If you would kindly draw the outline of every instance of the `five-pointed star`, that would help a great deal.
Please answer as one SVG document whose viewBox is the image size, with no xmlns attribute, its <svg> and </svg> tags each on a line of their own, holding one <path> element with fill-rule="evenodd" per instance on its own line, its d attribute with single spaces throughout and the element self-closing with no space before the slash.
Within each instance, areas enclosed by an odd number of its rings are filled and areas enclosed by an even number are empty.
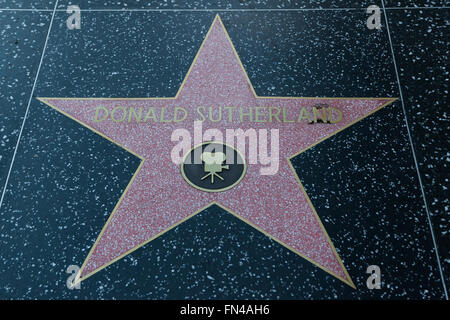
<svg viewBox="0 0 450 320">
<path fill-rule="evenodd" d="M 38 99 L 141 158 L 141 163 L 94 244 L 80 271 L 79 280 L 83 280 L 152 240 L 211 205 L 216 204 L 319 267 L 351 286 L 355 287 L 336 251 L 290 162 L 290 158 L 309 148 L 394 101 L 392 98 L 312 98 L 260 97 L 256 95 L 233 45 L 220 19 L 217 14 L 176 96 L 168 98 L 40 98 Z M 239 184 L 224 192 L 210 193 L 197 190 L 188 184 L 180 173 L 180 167 L 172 162 L 170 153 L 175 144 L 171 140 L 171 133 L 178 128 L 191 128 L 198 115 L 194 112 L 198 106 L 236 106 L 246 109 L 256 106 L 285 108 L 291 114 L 297 115 L 302 107 L 310 108 L 317 103 L 326 103 L 342 111 L 343 120 L 334 124 L 319 123 L 310 125 L 304 123 L 277 121 L 260 123 L 240 121 L 229 122 L 226 116 L 220 122 L 203 121 L 203 129 L 216 128 L 223 130 L 229 128 L 279 129 L 280 162 L 278 174 L 272 175 L 260 175 L 260 164 L 249 164 L 246 175 Z M 139 109 L 153 107 L 158 111 L 164 107 L 168 110 L 179 105 L 189 111 L 186 119 L 181 122 L 155 122 L 151 118 L 147 122 L 129 121 L 115 122 L 110 119 L 103 121 L 94 121 L 96 110 L 100 106 L 111 112 L 118 107 Z"/>
</svg>

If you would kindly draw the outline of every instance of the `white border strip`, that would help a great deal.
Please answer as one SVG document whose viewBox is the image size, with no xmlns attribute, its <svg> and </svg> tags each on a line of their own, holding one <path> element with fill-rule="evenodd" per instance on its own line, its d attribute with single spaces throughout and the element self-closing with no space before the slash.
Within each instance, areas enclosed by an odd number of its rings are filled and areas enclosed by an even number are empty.
<svg viewBox="0 0 450 320">
<path fill-rule="evenodd" d="M 417 159 L 409 125 L 405 106 L 403 97 L 401 84 L 395 57 L 394 50 L 391 38 L 387 15 L 384 4 L 384 0 L 381 0 L 383 8 L 386 26 L 388 36 L 390 45 L 391 52 L 399 90 L 404 117 L 405 122 L 407 129 L 409 140 L 414 161 L 417 175 L 427 215 L 428 222 L 431 233 L 438 265 L 440 273 L 442 283 L 446 299 L 448 300 L 448 295 L 445 281 L 439 255 L 437 244 L 429 210 L 424 190 Z"/>
<path fill-rule="evenodd" d="M 30 95 L 28 102 L 26 111 L 23 120 L 17 141 L 14 151 L 13 156 L 11 160 L 10 165 L 0 200 L 0 209 L 1 209 L 9 180 L 12 169 L 15 159 L 23 131 L 29 111 L 30 107 L 37 81 L 40 71 L 48 41 L 52 26 L 58 2 L 57 0 L 54 7 L 53 12 L 49 26 L 46 38 L 38 67 Z"/>
</svg>

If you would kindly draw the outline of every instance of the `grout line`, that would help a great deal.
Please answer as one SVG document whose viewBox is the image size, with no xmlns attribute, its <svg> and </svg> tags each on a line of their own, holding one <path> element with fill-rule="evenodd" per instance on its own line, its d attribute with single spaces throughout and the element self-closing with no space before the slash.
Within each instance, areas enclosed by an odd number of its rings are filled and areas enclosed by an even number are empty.
<svg viewBox="0 0 450 320">
<path fill-rule="evenodd" d="M 445 280 L 443 274 L 437 244 L 430 214 L 424 190 L 419 167 L 417 159 L 410 129 L 407 117 L 406 109 L 403 97 L 403 95 L 397 66 L 392 42 L 390 32 L 387 15 L 384 6 L 384 0 L 381 0 L 383 8 L 386 26 L 391 52 L 392 57 L 398 85 L 404 117 L 405 122 L 407 129 L 409 140 L 414 161 L 417 175 L 422 195 L 427 216 L 427 218 L 432 237 L 433 242 L 441 279 L 444 291 L 445 297 L 448 301 L 448 295 Z"/>
<path fill-rule="evenodd" d="M 367 10 L 367 8 L 294 8 L 290 9 L 274 8 L 263 9 L 265 8 L 245 9 L 246 8 L 238 9 L 215 8 L 209 9 L 192 9 L 182 8 L 178 9 L 150 8 L 146 9 L 132 8 L 118 8 L 104 9 L 100 8 L 94 9 L 82 9 L 81 7 L 80 11 L 87 12 L 290 12 L 313 11 L 334 11 Z M 410 10 L 445 9 L 450 9 L 450 6 L 439 6 L 435 7 L 391 7 L 383 8 L 383 10 Z M 31 11 L 42 12 L 49 11 L 53 12 L 53 9 L 44 9 L 22 8 L 0 8 L 0 11 Z M 56 9 L 57 12 L 66 12 L 66 9 Z"/>
<path fill-rule="evenodd" d="M 26 111 L 23 120 L 17 141 L 14 151 L 13 156 L 11 160 L 10 165 L 0 200 L 0 209 L 1 209 L 6 191 L 10 176 L 15 159 L 17 152 L 18 147 L 22 136 L 23 131 L 29 111 L 30 107 L 37 81 L 40 70 L 42 64 L 46 49 L 54 18 L 57 6 L 59 0 L 56 1 L 53 12 L 49 26 L 46 38 L 43 49 L 38 67 L 30 95 L 28 102 Z"/>
</svg>

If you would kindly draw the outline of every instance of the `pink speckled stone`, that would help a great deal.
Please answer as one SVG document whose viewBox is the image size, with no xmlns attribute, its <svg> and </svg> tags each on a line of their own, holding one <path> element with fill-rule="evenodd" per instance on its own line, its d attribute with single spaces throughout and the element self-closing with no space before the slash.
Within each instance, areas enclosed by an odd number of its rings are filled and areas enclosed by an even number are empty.
<svg viewBox="0 0 450 320">
<path fill-rule="evenodd" d="M 42 100 L 145 158 L 141 169 L 131 184 L 84 267 L 81 278 L 86 276 L 164 231 L 183 219 L 214 201 L 229 209 L 344 281 L 350 281 L 332 248 L 290 167 L 287 158 L 369 114 L 394 99 L 302 99 L 288 98 L 281 99 L 255 97 L 230 43 L 220 19 L 216 19 L 194 65 L 177 98 L 157 99 L 57 99 L 47 98 Z M 192 132 L 197 106 L 237 106 L 245 108 L 257 106 L 287 107 L 289 119 L 294 119 L 302 107 L 310 109 L 316 103 L 326 103 L 342 111 L 344 115 L 343 120 L 337 124 L 273 123 L 228 122 L 226 115 L 221 122 L 203 122 L 203 129 L 216 128 L 223 130 L 230 128 L 280 129 L 280 161 L 279 172 L 274 175 L 259 175 L 260 164 L 249 165 L 244 179 L 236 186 L 224 192 L 208 193 L 193 188 L 185 181 L 180 173 L 180 167 L 171 161 L 171 151 L 175 143 L 170 140 L 173 129 L 184 128 Z M 151 119 L 147 123 L 127 122 L 116 123 L 109 119 L 101 122 L 93 122 L 95 111 L 99 105 L 111 110 L 117 106 L 145 108 L 152 106 L 157 110 L 164 106 L 168 110 L 178 105 L 189 111 L 186 121 L 175 123 L 154 123 Z M 239 119 L 236 109 L 233 117 Z"/>
</svg>

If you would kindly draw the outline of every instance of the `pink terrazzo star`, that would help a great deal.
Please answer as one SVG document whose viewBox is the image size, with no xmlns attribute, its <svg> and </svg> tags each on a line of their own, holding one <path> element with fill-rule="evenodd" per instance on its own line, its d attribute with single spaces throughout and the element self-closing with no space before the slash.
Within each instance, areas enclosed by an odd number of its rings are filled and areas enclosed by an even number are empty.
<svg viewBox="0 0 450 320">
<path fill-rule="evenodd" d="M 79 279 L 83 280 L 182 222 L 213 203 L 217 204 L 329 273 L 353 287 L 353 283 L 344 266 L 337 254 L 310 201 L 290 164 L 289 157 L 306 149 L 354 123 L 395 100 L 391 98 L 313 98 L 259 97 L 255 93 L 220 19 L 217 15 L 180 89 L 175 98 L 110 99 L 104 98 L 39 98 L 45 103 L 139 156 L 142 162 L 103 229 L 82 267 Z M 270 122 L 260 123 L 235 121 L 230 123 L 226 116 L 220 122 L 203 121 L 203 129 L 216 128 L 223 130 L 231 128 L 279 129 L 280 161 L 278 174 L 272 175 L 260 175 L 260 164 L 249 164 L 246 175 L 240 183 L 227 191 L 211 193 L 198 190 L 189 185 L 180 174 L 180 167 L 171 161 L 171 151 L 175 144 L 171 139 L 172 132 L 179 127 L 192 130 L 197 106 L 237 106 L 246 109 L 257 106 L 275 106 L 289 110 L 288 114 L 295 115 L 305 106 L 310 111 L 312 106 L 323 102 L 342 111 L 344 119 L 336 124 L 324 123 L 309 124 L 303 123 Z M 111 111 L 118 106 L 136 109 L 154 107 L 156 111 L 164 107 L 169 110 L 179 105 L 189 111 L 187 117 L 183 122 L 154 122 L 150 119 L 145 124 L 134 121 L 115 122 L 110 119 L 98 122 L 94 121 L 96 111 L 99 106 Z M 234 118 L 239 119 L 238 113 Z"/>
</svg>

